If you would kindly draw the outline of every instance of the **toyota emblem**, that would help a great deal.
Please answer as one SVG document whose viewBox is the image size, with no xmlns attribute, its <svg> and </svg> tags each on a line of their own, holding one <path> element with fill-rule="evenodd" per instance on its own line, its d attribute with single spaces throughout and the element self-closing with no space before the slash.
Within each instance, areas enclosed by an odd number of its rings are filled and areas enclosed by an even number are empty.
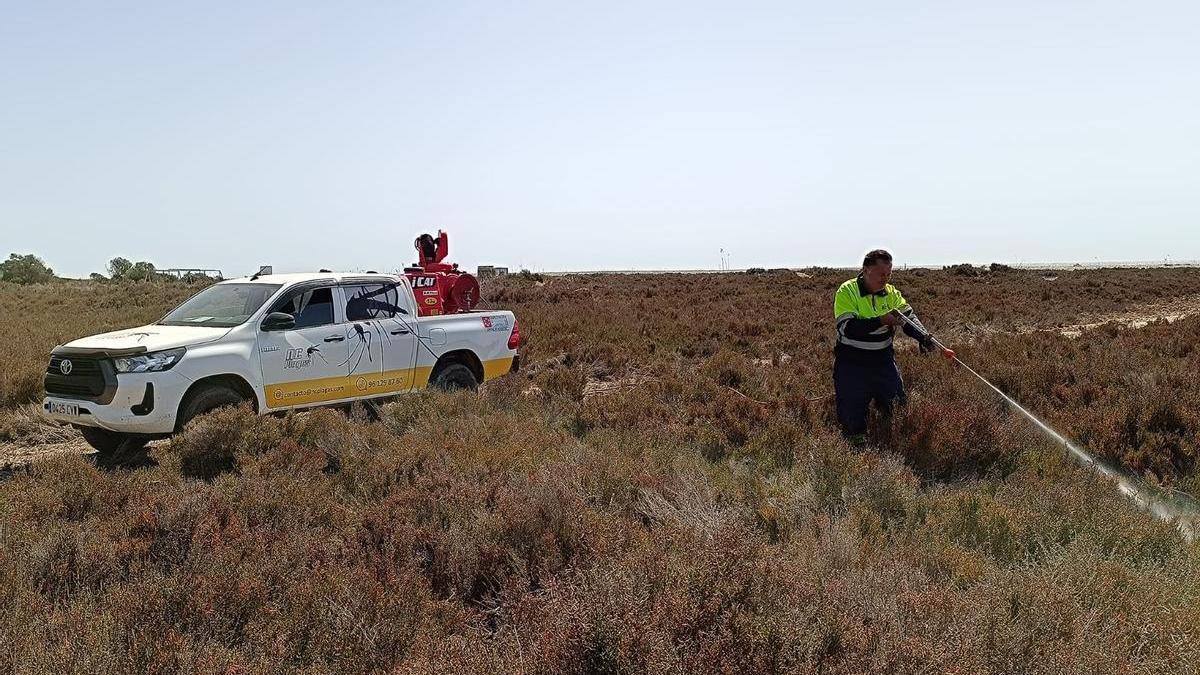
<svg viewBox="0 0 1200 675">
<path fill-rule="evenodd" d="M 73 366 L 72 362 L 68 359 L 65 359 L 60 362 L 59 371 L 64 375 L 68 375 L 72 372 Z"/>
</svg>

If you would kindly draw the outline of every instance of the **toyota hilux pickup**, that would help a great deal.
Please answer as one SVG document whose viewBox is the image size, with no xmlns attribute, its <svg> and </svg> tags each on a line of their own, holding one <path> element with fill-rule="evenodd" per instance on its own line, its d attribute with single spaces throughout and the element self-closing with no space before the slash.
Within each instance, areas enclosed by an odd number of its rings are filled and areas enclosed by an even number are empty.
<svg viewBox="0 0 1200 675">
<path fill-rule="evenodd" d="M 519 367 L 520 332 L 514 314 L 508 311 L 475 311 L 420 317 L 410 282 L 404 275 L 322 273 L 268 274 L 219 282 L 204 289 L 153 324 L 81 338 L 54 348 L 44 379 L 46 397 L 42 407 L 51 418 L 75 425 L 90 445 L 104 454 L 177 433 L 190 419 L 219 407 L 247 403 L 260 414 L 396 396 L 431 386 L 443 389 L 470 389 Z"/>
</svg>

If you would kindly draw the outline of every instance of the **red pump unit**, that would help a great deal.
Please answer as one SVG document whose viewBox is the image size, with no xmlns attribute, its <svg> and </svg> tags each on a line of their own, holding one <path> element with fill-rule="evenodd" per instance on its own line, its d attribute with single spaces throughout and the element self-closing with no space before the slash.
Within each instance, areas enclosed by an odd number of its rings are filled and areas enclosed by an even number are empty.
<svg viewBox="0 0 1200 675">
<path fill-rule="evenodd" d="M 439 230 L 436 238 L 429 234 L 423 234 L 416 238 L 414 245 L 418 253 L 418 260 L 413 266 L 405 268 L 404 272 L 411 284 L 416 298 L 419 316 L 429 316 L 458 313 L 472 310 L 479 301 L 479 284 L 475 277 L 458 269 L 458 264 L 444 262 L 448 252 L 448 234 Z"/>
</svg>

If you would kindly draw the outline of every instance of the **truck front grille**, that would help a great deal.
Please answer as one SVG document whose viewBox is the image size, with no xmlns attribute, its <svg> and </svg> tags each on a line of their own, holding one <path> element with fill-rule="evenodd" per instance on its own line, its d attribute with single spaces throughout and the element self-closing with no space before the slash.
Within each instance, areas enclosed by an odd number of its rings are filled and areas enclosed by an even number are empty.
<svg viewBox="0 0 1200 675">
<path fill-rule="evenodd" d="M 53 355 L 51 359 L 44 378 L 44 386 L 47 394 L 72 398 L 80 398 L 99 402 L 107 393 L 110 401 L 116 385 L 115 375 L 107 363 L 93 358 Z M 63 361 L 70 361 L 69 373 L 63 374 Z"/>
</svg>

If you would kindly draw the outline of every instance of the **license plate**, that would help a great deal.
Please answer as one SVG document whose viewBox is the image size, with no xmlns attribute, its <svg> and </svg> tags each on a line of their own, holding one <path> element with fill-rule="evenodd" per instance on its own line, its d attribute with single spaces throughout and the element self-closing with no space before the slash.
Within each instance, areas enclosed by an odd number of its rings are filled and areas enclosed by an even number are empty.
<svg viewBox="0 0 1200 675">
<path fill-rule="evenodd" d="M 76 404 L 57 402 L 50 402 L 50 414 L 69 416 L 79 416 L 79 406 Z"/>
</svg>

